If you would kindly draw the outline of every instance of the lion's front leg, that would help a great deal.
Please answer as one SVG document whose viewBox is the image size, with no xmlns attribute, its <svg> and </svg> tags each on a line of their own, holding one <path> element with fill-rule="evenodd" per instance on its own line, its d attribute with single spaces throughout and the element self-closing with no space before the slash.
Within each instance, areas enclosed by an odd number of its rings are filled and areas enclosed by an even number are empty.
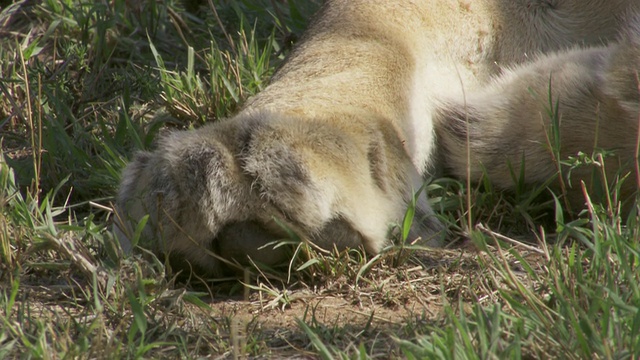
<svg viewBox="0 0 640 360">
<path fill-rule="evenodd" d="M 289 223 L 302 230 L 308 238 L 321 247 L 339 249 L 362 246 L 370 253 L 376 254 L 387 244 L 390 228 L 402 219 L 409 199 L 421 186 L 422 182 L 395 131 L 386 119 L 378 119 L 369 114 L 338 113 L 316 119 L 300 119 L 284 116 L 275 116 L 262 112 L 251 126 L 250 138 L 242 155 L 243 170 L 253 179 L 253 186 L 260 198 L 278 210 Z M 418 204 L 417 214 L 423 215 L 420 221 L 416 220 L 412 235 L 426 241 L 441 237 L 442 227 L 430 207 L 425 197 Z M 431 246 L 439 241 L 430 241 Z"/>
<path fill-rule="evenodd" d="M 269 242 L 287 238 L 287 227 L 326 249 L 364 246 L 368 253 L 378 253 L 386 244 L 391 226 L 402 219 L 408 198 L 420 185 L 415 169 L 394 132 L 385 128 L 385 122 L 364 120 L 354 115 L 344 115 L 339 121 L 334 118 L 303 119 L 275 113 L 257 112 L 207 126 L 195 131 L 174 133 L 161 140 L 155 152 L 139 154 L 125 171 L 118 201 L 119 213 L 124 220 L 119 227 L 121 240 L 126 248 L 135 223 L 149 213 L 149 222 L 143 233 L 143 244 L 159 253 L 179 258 L 211 273 L 218 273 L 224 269 L 224 259 L 246 264 L 249 256 L 255 261 L 273 264 L 284 260 L 285 252 L 265 247 Z M 442 229 L 427 203 L 421 202 L 417 213 L 432 215 L 420 224 L 416 223 L 414 234 L 429 239 Z"/>
</svg>

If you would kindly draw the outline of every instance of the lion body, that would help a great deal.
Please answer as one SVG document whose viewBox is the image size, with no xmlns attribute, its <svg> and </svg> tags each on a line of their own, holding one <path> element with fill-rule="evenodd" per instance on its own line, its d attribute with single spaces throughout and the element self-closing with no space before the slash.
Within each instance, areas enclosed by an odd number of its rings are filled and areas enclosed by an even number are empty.
<svg viewBox="0 0 640 360">
<path fill-rule="evenodd" d="M 171 253 L 208 272 L 219 273 L 224 267 L 222 258 L 246 262 L 246 256 L 263 263 L 281 262 L 286 253 L 262 246 L 287 236 L 282 224 L 325 249 L 363 246 L 367 252 L 377 253 L 387 244 L 390 225 L 402 220 L 407 204 L 436 165 L 456 177 L 478 179 L 485 173 L 497 186 L 508 188 L 514 184 L 508 169 L 526 164 L 526 183 L 543 182 L 557 173 L 557 164 L 549 147 L 550 109 L 559 106 L 561 156 L 603 148 L 615 149 L 618 154 L 610 168 L 617 171 L 635 160 L 639 101 L 637 72 L 640 67 L 640 2 L 633 0 L 492 0 L 478 1 L 446 0 L 400 1 L 378 0 L 328 0 L 312 23 L 304 36 L 265 89 L 249 100 L 237 115 L 193 131 L 173 133 L 159 141 L 156 151 L 139 153 L 124 172 L 117 207 L 123 220 L 117 229 L 124 248 L 130 248 L 131 225 L 149 213 L 149 221 L 143 233 L 144 244 L 159 253 Z M 434 246 L 442 242 L 443 230 L 424 196 L 418 198 L 411 236 Z"/>
</svg>

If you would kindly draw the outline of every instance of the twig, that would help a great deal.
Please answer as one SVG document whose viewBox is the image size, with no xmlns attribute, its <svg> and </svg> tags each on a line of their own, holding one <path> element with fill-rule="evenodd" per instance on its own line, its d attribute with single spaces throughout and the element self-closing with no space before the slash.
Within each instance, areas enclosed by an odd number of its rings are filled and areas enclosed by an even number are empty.
<svg viewBox="0 0 640 360">
<path fill-rule="evenodd" d="M 544 251 L 539 249 L 539 248 L 528 245 L 516 240 L 495 232 L 485 227 L 481 223 L 476 225 L 476 229 L 477 229 L 500 240 L 508 242 L 517 246 L 520 246 L 528 250 L 544 255 L 545 253 Z"/>
<path fill-rule="evenodd" d="M 94 273 L 96 276 L 100 287 L 102 288 L 106 285 L 107 277 L 106 272 L 95 265 L 80 251 L 76 249 L 72 239 L 67 235 L 59 238 L 45 233 L 46 238 L 53 244 L 54 244 L 59 253 L 71 261 L 81 272 L 88 280 L 91 280 Z"/>
</svg>

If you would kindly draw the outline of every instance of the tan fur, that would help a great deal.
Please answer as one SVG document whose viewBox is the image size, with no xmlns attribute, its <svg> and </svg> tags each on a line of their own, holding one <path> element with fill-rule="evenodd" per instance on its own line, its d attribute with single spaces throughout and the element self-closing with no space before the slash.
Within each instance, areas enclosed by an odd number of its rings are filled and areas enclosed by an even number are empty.
<svg viewBox="0 0 640 360">
<path fill-rule="evenodd" d="M 638 92 L 636 71 L 640 68 L 639 23 L 633 15 L 640 12 L 640 2 L 633 0 L 429 0 L 419 1 L 361 0 L 328 0 L 303 38 L 265 90 L 247 102 L 243 110 L 233 118 L 205 126 L 195 131 L 174 133 L 160 140 L 156 151 L 139 153 L 124 172 L 117 205 L 121 219 L 116 230 L 125 250 L 130 250 L 131 227 L 146 214 L 151 215 L 142 237 L 144 244 L 159 253 L 172 254 L 207 272 L 218 273 L 224 269 L 222 263 L 206 251 L 246 264 L 246 256 L 267 264 L 284 260 L 285 252 L 261 246 L 286 236 L 281 223 L 323 248 L 364 246 L 369 253 L 377 253 L 385 246 L 391 225 L 400 221 L 409 202 L 438 157 L 444 170 L 461 177 L 466 177 L 468 134 L 471 150 L 471 176 L 477 180 L 484 170 L 499 187 L 513 186 L 506 163 L 517 167 L 524 158 L 528 183 L 541 182 L 554 175 L 556 170 L 546 139 L 549 132 L 549 84 L 561 116 L 561 154 L 566 156 L 599 148 L 615 148 L 620 156 L 610 167 L 615 170 L 633 160 L 638 123 Z M 444 234 L 427 201 L 421 196 L 412 235 L 436 246 Z"/>
</svg>

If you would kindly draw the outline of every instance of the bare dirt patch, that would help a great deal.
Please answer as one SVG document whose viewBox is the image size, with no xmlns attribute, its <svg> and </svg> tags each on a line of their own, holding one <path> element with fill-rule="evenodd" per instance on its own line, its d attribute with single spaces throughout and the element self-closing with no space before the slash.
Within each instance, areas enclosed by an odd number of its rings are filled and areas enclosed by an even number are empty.
<svg viewBox="0 0 640 360">
<path fill-rule="evenodd" d="M 93 280 L 77 261 L 43 257 L 31 263 L 26 263 L 18 277 L 6 276 L 1 281 L 3 288 L 10 289 L 16 278 L 20 283 L 12 313 L 8 318 L 26 333 L 42 333 L 42 326 L 50 327 L 49 336 L 66 335 L 55 343 L 63 349 L 66 343 L 91 338 L 94 344 L 91 354 L 98 357 L 121 353 L 122 347 L 139 346 L 141 341 L 162 344 L 145 354 L 156 358 L 172 358 L 178 355 L 170 344 L 174 342 L 186 343 L 191 355 L 197 354 L 211 358 L 317 358 L 319 352 L 313 338 L 331 349 L 355 353 L 364 352 L 375 358 L 404 358 L 398 340 L 410 340 L 422 335 L 426 326 L 444 326 L 445 308 L 466 312 L 475 304 L 487 305 L 498 301 L 497 291 L 504 272 L 491 266 L 496 262 L 487 261 L 489 256 L 500 256 L 512 274 L 527 284 L 527 274 L 513 255 L 494 249 L 489 253 L 480 252 L 468 244 L 463 249 L 416 251 L 398 265 L 398 253 L 390 252 L 364 271 L 360 268 L 354 268 L 339 275 L 306 274 L 306 279 L 291 277 L 295 280 L 289 285 L 276 285 L 267 281 L 254 280 L 247 295 L 230 295 L 226 289 L 242 289 L 238 280 L 222 283 L 210 283 L 207 291 L 187 285 L 177 284 L 146 267 L 151 265 L 139 258 L 121 264 L 115 275 L 105 271 Z M 528 264 L 535 267 L 538 272 L 544 271 L 545 260 L 539 253 L 524 254 Z M 102 338 L 99 348 L 95 346 L 95 338 Z M 145 328 L 139 335 L 135 326 Z M 532 289 L 538 285 L 528 282 Z"/>
</svg>

